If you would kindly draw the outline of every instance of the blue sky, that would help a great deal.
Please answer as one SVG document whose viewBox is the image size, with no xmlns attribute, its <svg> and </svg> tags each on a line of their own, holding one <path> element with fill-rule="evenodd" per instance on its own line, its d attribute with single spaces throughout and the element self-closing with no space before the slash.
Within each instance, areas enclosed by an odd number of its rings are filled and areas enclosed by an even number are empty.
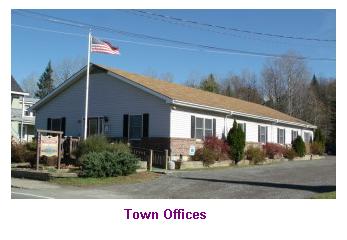
<svg viewBox="0 0 347 240">
<path fill-rule="evenodd" d="M 233 32 L 224 34 L 203 30 L 197 27 L 169 23 L 142 17 L 126 10 L 33 10 L 37 12 L 96 25 L 111 27 L 121 30 L 194 43 L 250 51 L 278 54 L 282 54 L 290 50 L 305 56 L 320 58 L 335 58 L 336 52 L 335 43 L 304 41 L 264 37 L 248 34 Z M 173 44 L 127 37 L 122 35 L 93 29 L 93 34 L 99 37 L 119 39 L 110 40 L 113 44 L 120 47 L 121 56 L 116 56 L 100 54 L 92 54 L 92 62 L 98 63 L 142 74 L 155 71 L 159 75 L 168 72 L 173 74 L 175 82 L 184 82 L 191 76 L 203 76 L 209 73 L 214 73 L 221 78 L 225 77 L 230 73 L 238 73 L 246 69 L 254 72 L 259 75 L 267 58 L 243 55 L 229 55 L 169 48 L 147 46 L 119 41 L 121 40 L 164 45 L 173 45 Z M 150 10 L 148 11 L 201 22 L 253 31 L 313 38 L 330 39 L 336 39 L 336 15 L 335 10 Z M 48 29 L 55 31 L 85 35 L 85 37 L 74 36 L 42 31 L 36 31 L 12 26 L 11 46 L 12 56 L 12 73 L 20 83 L 27 75 L 34 73 L 40 75 L 50 59 L 55 63 L 67 58 L 78 58 L 87 56 L 87 36 L 88 30 L 65 25 L 51 23 L 40 19 L 26 17 L 12 13 L 12 24 Z M 335 62 L 323 61 L 308 61 L 307 64 L 312 74 L 325 77 L 336 77 L 336 67 Z"/>
</svg>

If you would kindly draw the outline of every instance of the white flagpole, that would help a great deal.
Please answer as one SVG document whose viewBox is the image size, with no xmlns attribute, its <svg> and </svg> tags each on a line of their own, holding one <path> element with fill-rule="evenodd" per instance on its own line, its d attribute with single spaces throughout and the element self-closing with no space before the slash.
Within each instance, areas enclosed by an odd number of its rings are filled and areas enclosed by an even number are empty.
<svg viewBox="0 0 347 240">
<path fill-rule="evenodd" d="M 90 56 L 91 37 L 91 31 L 89 31 L 88 40 L 88 50 L 87 67 L 86 83 L 86 87 L 85 104 L 85 109 L 84 126 L 84 139 L 87 139 L 87 132 L 88 114 L 88 104 L 89 86 L 89 80 Z"/>
</svg>

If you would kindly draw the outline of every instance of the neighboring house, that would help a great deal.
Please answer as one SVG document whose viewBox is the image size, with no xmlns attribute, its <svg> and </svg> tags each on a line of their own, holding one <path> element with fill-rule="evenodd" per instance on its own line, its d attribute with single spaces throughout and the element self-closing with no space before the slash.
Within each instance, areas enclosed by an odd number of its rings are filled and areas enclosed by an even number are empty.
<svg viewBox="0 0 347 240">
<path fill-rule="evenodd" d="M 35 134 L 35 117 L 29 109 L 34 103 L 38 101 L 38 99 L 30 98 L 28 93 L 25 93 L 21 88 L 12 75 L 11 78 L 11 136 L 17 141 L 31 141 Z"/>
<path fill-rule="evenodd" d="M 313 136 L 313 131 L 316 127 L 306 122 L 265 106 L 176 84 L 94 64 L 91 64 L 89 99 L 88 135 L 97 134 L 104 134 L 109 137 L 117 139 L 125 139 L 135 146 L 157 149 L 168 149 L 172 159 L 176 159 L 181 156 L 185 159 L 193 145 L 197 147 L 202 146 L 202 139 L 206 136 L 224 137 L 232 126 L 234 118 L 241 125 L 246 133 L 246 142 L 251 143 L 263 143 L 270 142 L 282 144 L 290 144 L 297 135 L 302 135 L 305 141 L 309 141 Z M 41 129 L 62 130 L 66 136 L 83 136 L 84 128 L 85 84 L 86 68 L 83 68 L 32 107 L 36 112 L 36 128 Z"/>
</svg>

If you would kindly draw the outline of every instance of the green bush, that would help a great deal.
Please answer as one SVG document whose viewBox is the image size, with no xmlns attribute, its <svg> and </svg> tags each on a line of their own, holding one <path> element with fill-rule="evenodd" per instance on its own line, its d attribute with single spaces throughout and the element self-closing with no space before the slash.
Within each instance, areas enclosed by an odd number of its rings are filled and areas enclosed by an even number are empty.
<svg viewBox="0 0 347 240">
<path fill-rule="evenodd" d="M 78 146 L 76 152 L 76 157 L 79 158 L 83 155 L 84 155 L 90 152 L 104 152 L 102 151 L 119 152 L 129 153 L 131 152 L 129 147 L 127 144 L 120 142 L 109 143 L 106 137 L 102 135 L 93 135 L 82 141 Z"/>
<path fill-rule="evenodd" d="M 125 152 L 118 152 L 103 151 L 99 152 L 90 152 L 85 154 L 80 158 L 81 168 L 80 176 L 85 177 L 111 177 L 128 175 L 135 172 L 138 167 L 139 159 L 134 156 L 133 154 Z"/>
<path fill-rule="evenodd" d="M 265 161 L 265 152 L 261 149 L 257 147 L 250 146 L 246 151 L 246 159 L 251 161 L 252 164 L 258 164 Z"/>
<path fill-rule="evenodd" d="M 299 157 L 303 157 L 306 153 L 306 147 L 304 142 L 301 136 L 299 136 L 293 141 L 292 146 L 294 150 Z"/>
<path fill-rule="evenodd" d="M 318 142 L 313 142 L 310 146 L 311 155 L 312 154 L 319 155 L 323 155 L 325 148 L 325 147 L 322 143 Z"/>
<path fill-rule="evenodd" d="M 242 160 L 244 155 L 245 141 L 245 134 L 242 129 L 240 125 L 237 124 L 236 120 L 234 120 L 233 126 L 230 130 L 227 137 L 227 140 L 230 147 L 230 153 L 232 158 L 236 163 L 241 160 Z"/>
<path fill-rule="evenodd" d="M 193 161 L 202 161 L 205 166 L 209 166 L 214 163 L 218 157 L 218 153 L 209 148 L 203 147 L 204 148 L 197 149 L 194 156 L 192 158 Z"/>
<path fill-rule="evenodd" d="M 296 153 L 294 149 L 293 148 L 289 148 L 285 150 L 283 154 L 284 157 L 290 160 L 292 160 L 296 157 Z"/>
</svg>

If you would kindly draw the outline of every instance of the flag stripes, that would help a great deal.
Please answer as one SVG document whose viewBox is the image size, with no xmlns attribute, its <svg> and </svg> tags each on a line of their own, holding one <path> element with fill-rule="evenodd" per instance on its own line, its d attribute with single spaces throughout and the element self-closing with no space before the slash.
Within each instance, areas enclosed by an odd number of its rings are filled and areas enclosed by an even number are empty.
<svg viewBox="0 0 347 240">
<path fill-rule="evenodd" d="M 91 52 L 104 53 L 109 54 L 113 54 L 118 55 L 120 54 L 119 49 L 120 48 L 112 46 L 112 44 L 106 41 L 102 41 L 94 37 L 92 37 L 91 50 Z"/>
</svg>

